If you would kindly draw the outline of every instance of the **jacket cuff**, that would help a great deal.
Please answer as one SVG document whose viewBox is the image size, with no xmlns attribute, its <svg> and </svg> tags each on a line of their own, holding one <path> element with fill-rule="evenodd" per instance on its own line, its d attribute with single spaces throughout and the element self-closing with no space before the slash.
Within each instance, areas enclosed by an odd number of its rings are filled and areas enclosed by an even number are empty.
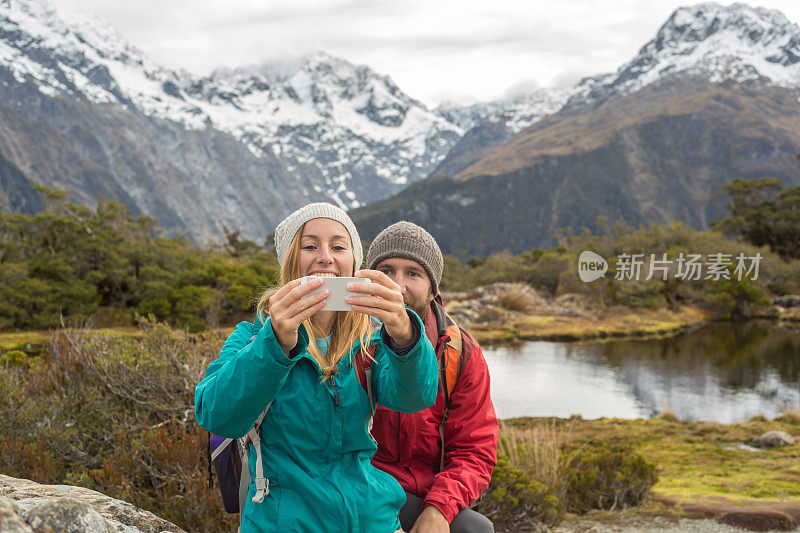
<svg viewBox="0 0 800 533">
<path fill-rule="evenodd" d="M 422 323 L 417 314 L 409 309 L 406 309 L 410 320 L 413 332 L 411 342 L 404 346 L 397 345 L 393 338 L 386 333 L 385 325 L 382 325 L 380 334 L 382 339 L 386 346 L 398 356 L 402 357 L 407 355 L 414 348 L 421 338 L 422 328 Z"/>
<path fill-rule="evenodd" d="M 452 507 L 453 506 L 448 506 L 436 501 L 425 500 L 423 504 L 423 511 L 425 507 L 432 506 L 439 510 L 444 516 L 449 525 L 452 521 L 458 513 L 458 510 Z"/>
<path fill-rule="evenodd" d="M 265 342 L 270 343 L 274 343 L 277 347 L 279 352 L 284 354 L 285 358 L 293 361 L 300 354 L 304 353 L 307 349 L 309 342 L 309 338 L 304 325 L 301 324 L 298 329 L 298 339 L 296 344 L 288 353 L 284 352 L 278 341 L 272 326 L 270 316 L 264 324 L 262 328 Z"/>
</svg>

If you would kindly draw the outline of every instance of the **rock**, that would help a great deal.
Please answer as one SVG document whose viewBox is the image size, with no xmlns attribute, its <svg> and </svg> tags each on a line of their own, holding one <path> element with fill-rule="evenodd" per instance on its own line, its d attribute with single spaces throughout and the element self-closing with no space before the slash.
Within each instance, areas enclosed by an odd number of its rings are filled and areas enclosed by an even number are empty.
<svg viewBox="0 0 800 533">
<path fill-rule="evenodd" d="M 752 447 L 763 448 L 768 448 L 780 446 L 794 445 L 796 440 L 784 431 L 770 431 L 754 439 L 751 443 Z"/>
<path fill-rule="evenodd" d="M 800 307 L 800 295 L 793 295 L 785 295 L 774 297 L 774 304 L 783 307 Z"/>
<path fill-rule="evenodd" d="M 9 533 L 32 533 L 33 529 L 18 515 L 18 509 L 14 502 L 8 498 L 0 497 L 0 532 Z"/>
<path fill-rule="evenodd" d="M 111 527 L 106 519 L 100 513 L 87 503 L 68 497 L 62 498 L 42 498 L 39 504 L 27 511 L 25 519 L 35 533 L 113 533 Z"/>
<path fill-rule="evenodd" d="M 456 323 L 464 327 L 477 321 L 477 317 L 482 305 L 475 300 L 467 300 L 465 301 L 457 302 L 447 306 L 447 312 Z"/>
<path fill-rule="evenodd" d="M 470 297 L 469 293 L 465 292 L 455 292 L 443 291 L 442 294 L 442 298 L 444 302 L 449 303 L 466 300 Z"/>
<path fill-rule="evenodd" d="M 0 474 L 0 532 L 13 531 L 27 532 L 66 531 L 93 531 L 129 533 L 185 533 L 175 525 L 129 503 L 118 500 L 89 489 L 64 485 L 43 485 L 27 480 L 14 478 Z M 12 514 L 20 520 L 26 529 L 6 529 L 3 519 L 8 514 Z M 48 520 L 59 518 L 75 518 L 70 524 L 64 524 L 56 527 Z M 71 529 L 71 524 L 79 524 L 76 529 Z M 98 521 L 97 517 L 102 518 L 103 522 Z M 12 513 L 5 513 L 9 508 Z"/>
<path fill-rule="evenodd" d="M 479 323 L 495 323 L 506 319 L 508 314 L 529 314 L 574 317 L 597 321 L 601 310 L 591 298 L 581 294 L 573 293 L 562 294 L 552 300 L 543 297 L 532 287 L 524 283 L 515 283 L 497 282 L 474 289 L 471 293 L 449 293 L 443 298 L 447 306 L 447 312 L 457 323 L 464 327 Z"/>
<path fill-rule="evenodd" d="M 791 531 L 797 527 L 797 521 L 792 517 L 785 513 L 779 511 L 757 510 L 751 511 L 742 511 L 730 512 L 722 516 L 717 520 L 721 523 L 748 530 L 761 532 L 772 531 Z"/>
</svg>

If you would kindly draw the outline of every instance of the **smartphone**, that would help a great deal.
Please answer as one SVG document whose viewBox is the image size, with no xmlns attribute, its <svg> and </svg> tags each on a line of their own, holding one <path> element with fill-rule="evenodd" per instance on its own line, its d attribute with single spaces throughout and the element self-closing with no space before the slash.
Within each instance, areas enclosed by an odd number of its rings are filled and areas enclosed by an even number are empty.
<svg viewBox="0 0 800 533">
<path fill-rule="evenodd" d="M 322 290 L 328 289 L 329 293 L 326 303 L 321 310 L 330 311 L 352 311 L 351 305 L 345 302 L 344 298 L 349 295 L 358 294 L 364 294 L 349 291 L 345 288 L 349 283 L 358 282 L 371 284 L 372 280 L 368 278 L 344 277 L 335 277 L 307 276 L 301 279 L 301 285 L 319 277 L 323 280 L 322 286 L 310 292 L 307 296 L 315 294 Z"/>
</svg>

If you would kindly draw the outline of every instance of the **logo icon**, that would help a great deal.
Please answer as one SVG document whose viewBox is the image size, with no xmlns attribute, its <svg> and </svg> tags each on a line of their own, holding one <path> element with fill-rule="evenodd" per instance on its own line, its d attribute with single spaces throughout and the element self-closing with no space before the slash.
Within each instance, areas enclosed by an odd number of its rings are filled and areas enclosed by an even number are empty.
<svg viewBox="0 0 800 533">
<path fill-rule="evenodd" d="M 604 277 L 608 269 L 608 263 L 603 257 L 591 251 L 584 251 L 579 255 L 578 266 L 578 274 L 581 280 L 582 281 L 588 283 Z"/>
</svg>

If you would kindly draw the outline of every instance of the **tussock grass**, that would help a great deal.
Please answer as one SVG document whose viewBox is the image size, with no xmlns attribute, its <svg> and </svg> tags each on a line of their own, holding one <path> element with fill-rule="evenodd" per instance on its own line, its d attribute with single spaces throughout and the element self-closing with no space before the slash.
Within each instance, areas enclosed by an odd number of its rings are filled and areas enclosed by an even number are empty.
<svg viewBox="0 0 800 533">
<path fill-rule="evenodd" d="M 54 331 L 38 356 L 27 357 L 27 365 L 0 365 L 0 450 L 0 472 L 46 484 L 66 484 L 83 486 L 147 509 L 189 531 L 212 531 L 235 530 L 236 519 L 225 515 L 217 488 L 208 486 L 206 455 L 208 433 L 197 425 L 194 416 L 194 389 L 211 360 L 216 358 L 225 337 L 210 333 L 191 335 L 154 322 L 143 322 L 137 335 L 97 330 L 66 329 Z"/>
<path fill-rule="evenodd" d="M 800 501 L 800 465 L 797 461 L 800 445 L 752 451 L 740 446 L 769 430 L 782 430 L 792 435 L 800 435 L 797 422 L 800 418 L 796 413 L 788 412 L 774 420 L 727 424 L 698 421 L 672 421 L 659 417 L 648 420 L 603 419 L 578 421 L 571 426 L 567 444 L 589 448 L 627 446 L 659 467 L 659 479 L 652 489 L 654 493 L 686 502 L 708 501 L 718 498 L 736 502 L 783 501 Z M 506 421 L 510 426 L 527 427 L 540 423 L 542 419 L 519 418 Z M 573 422 L 561 419 L 546 419 L 562 426 Z"/>
</svg>

